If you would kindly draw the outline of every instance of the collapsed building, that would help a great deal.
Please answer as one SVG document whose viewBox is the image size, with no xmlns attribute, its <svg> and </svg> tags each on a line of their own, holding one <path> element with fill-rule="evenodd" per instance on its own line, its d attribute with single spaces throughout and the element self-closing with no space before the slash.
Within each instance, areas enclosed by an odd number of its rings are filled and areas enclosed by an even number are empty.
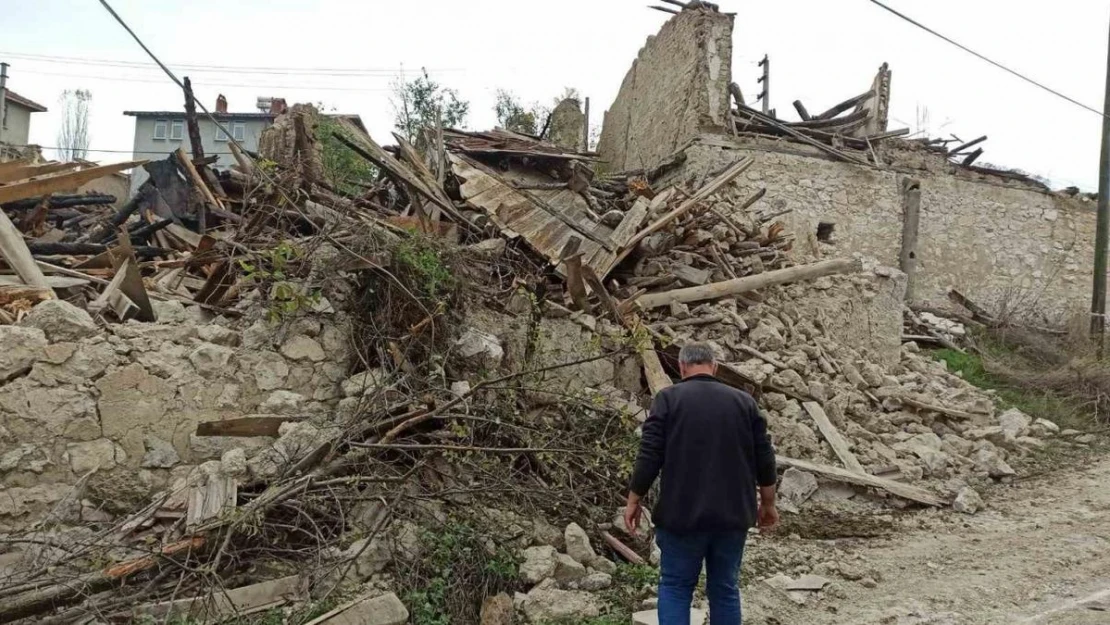
<svg viewBox="0 0 1110 625">
<path fill-rule="evenodd" d="M 600 157 L 614 171 L 653 168 L 680 158 L 684 164 L 679 175 L 701 177 L 749 156 L 757 161 L 738 184 L 749 192 L 766 189 L 765 205 L 779 214 L 802 250 L 810 254 L 831 243 L 838 253 L 860 253 L 911 273 L 910 301 L 943 306 L 948 290 L 953 288 L 990 307 L 1025 307 L 1057 319 L 1081 311 L 1089 298 L 1095 219 L 1092 201 L 1071 191 L 1055 192 L 1028 176 L 974 165 L 982 140 L 962 142 L 901 139 L 909 130 L 888 130 L 888 112 L 892 89 L 892 72 L 883 64 L 866 92 L 813 116 L 800 101 L 795 105 L 802 120 L 789 123 L 747 106 L 731 78 L 733 16 L 704 8 L 679 12 L 648 40 L 626 76 L 616 99 L 606 113 L 599 146 Z"/>
<path fill-rule="evenodd" d="M 975 512 L 982 504 L 976 488 L 1015 476 L 1014 465 L 1062 433 L 1054 423 L 997 407 L 993 397 L 946 370 L 903 333 L 906 298 L 939 301 L 953 275 L 934 267 L 938 235 L 921 219 L 914 272 L 899 271 L 901 245 L 854 233 L 897 206 L 894 232 L 902 232 L 903 177 L 919 181 L 921 213 L 941 210 L 927 184 L 949 181 L 953 193 L 1002 189 L 1022 198 L 1062 201 L 1022 180 L 952 164 L 927 146 L 901 145 L 884 122 L 890 75 L 883 69 L 872 92 L 811 125 L 789 124 L 730 103 L 731 17 L 699 3 L 676 16 L 645 46 L 608 113 L 599 155 L 579 151 L 573 132 L 559 145 L 503 130 L 427 129 L 419 150 L 402 135 L 390 149 L 342 123 L 334 138 L 379 169 L 377 181 L 354 195 L 339 194 L 323 176 L 314 110 L 294 105 L 262 138 L 259 155 L 236 153 L 237 165 L 223 172 L 185 151 L 144 166 L 151 177 L 128 203 L 65 191 L 98 169 L 22 164 L 0 166 L 5 285 L 0 289 L 0 393 L 0 530 L 14 537 L 0 545 L 0 623 L 42 618 L 73 623 L 93 611 L 109 620 L 182 617 L 215 620 L 349 596 L 312 622 L 399 625 L 430 604 L 463 622 L 572 622 L 641 608 L 642 587 L 619 604 L 603 592 L 618 582 L 617 562 L 641 565 L 658 561 L 649 534 L 629 532 L 613 515 L 651 395 L 674 382 L 678 343 L 707 341 L 721 360 L 720 379 L 756 396 L 778 449 L 784 510 L 801 516 L 834 500 L 836 511 L 923 507 Z M 951 283 L 984 302 L 998 284 Z M 794 603 L 774 595 L 754 598 L 789 613 Z M 921 341 L 948 340 L 926 326 Z M 830 200 L 828 189 L 844 188 L 844 201 Z"/>
</svg>

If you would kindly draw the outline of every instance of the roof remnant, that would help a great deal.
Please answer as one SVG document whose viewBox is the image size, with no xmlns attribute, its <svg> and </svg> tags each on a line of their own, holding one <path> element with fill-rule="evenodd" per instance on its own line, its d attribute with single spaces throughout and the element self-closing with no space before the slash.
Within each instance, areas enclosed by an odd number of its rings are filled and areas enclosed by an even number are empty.
<svg viewBox="0 0 1110 625">
<path fill-rule="evenodd" d="M 29 109 L 33 112 L 46 112 L 48 109 L 44 106 L 9 89 L 6 92 L 6 99 L 19 105 Z"/>
</svg>

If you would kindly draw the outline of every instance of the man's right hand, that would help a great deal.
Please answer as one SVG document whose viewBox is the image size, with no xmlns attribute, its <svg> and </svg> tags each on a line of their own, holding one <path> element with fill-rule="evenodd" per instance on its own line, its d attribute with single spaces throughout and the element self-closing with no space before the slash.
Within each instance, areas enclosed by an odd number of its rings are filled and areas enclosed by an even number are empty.
<svg viewBox="0 0 1110 625">
<path fill-rule="evenodd" d="M 768 531 L 773 530 L 775 526 L 779 523 L 779 515 L 777 508 L 774 504 L 764 504 L 759 507 L 757 524 L 761 531 Z"/>
<path fill-rule="evenodd" d="M 635 535 L 639 528 L 642 512 L 642 507 L 640 503 L 640 496 L 630 491 L 624 512 L 624 520 L 626 527 L 631 535 Z"/>
</svg>

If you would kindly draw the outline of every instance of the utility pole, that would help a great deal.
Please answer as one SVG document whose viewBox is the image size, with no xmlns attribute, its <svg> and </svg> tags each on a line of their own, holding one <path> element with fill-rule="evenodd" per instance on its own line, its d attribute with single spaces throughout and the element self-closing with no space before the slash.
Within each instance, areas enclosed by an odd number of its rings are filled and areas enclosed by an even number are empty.
<svg viewBox="0 0 1110 625">
<path fill-rule="evenodd" d="M 769 94 L 770 96 L 770 64 L 768 55 L 765 55 L 759 64 L 763 69 L 762 76 L 758 79 L 758 83 L 762 83 L 763 89 L 757 99 L 762 102 L 762 111 L 765 115 L 770 113 Z"/>
<path fill-rule="evenodd" d="M 1096 233 L 1094 256 L 1094 268 L 1091 315 L 1091 334 L 1099 339 L 1099 356 L 1101 359 L 1105 338 L 1105 317 L 1106 309 L 1108 250 L 1110 243 L 1110 116 L 1110 50 L 1110 44 L 1108 44 L 1107 76 L 1103 110 Z"/>
<path fill-rule="evenodd" d="M 6 111 L 7 89 L 6 85 L 8 76 L 7 74 L 8 64 L 4 62 L 0 62 L 0 143 L 2 143 L 4 138 L 4 131 L 6 123 Z"/>
</svg>

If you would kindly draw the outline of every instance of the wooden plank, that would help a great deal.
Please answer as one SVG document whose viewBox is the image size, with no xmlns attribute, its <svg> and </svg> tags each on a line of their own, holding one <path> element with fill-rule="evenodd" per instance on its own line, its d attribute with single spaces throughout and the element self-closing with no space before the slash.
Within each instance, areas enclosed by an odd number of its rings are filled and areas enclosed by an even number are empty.
<svg viewBox="0 0 1110 625">
<path fill-rule="evenodd" d="M 834 259 L 766 272 L 759 274 L 698 286 L 645 295 L 640 298 L 639 305 L 646 309 L 669 305 L 672 302 L 686 303 L 721 298 L 767 287 L 802 280 L 809 280 L 834 274 L 855 272 L 860 270 L 860 261 L 852 259 Z"/>
<path fill-rule="evenodd" d="M 610 240 L 615 248 L 620 249 L 625 248 L 632 237 L 640 228 L 648 212 L 651 202 L 643 197 L 639 197 L 632 206 L 610 236 Z"/>
<path fill-rule="evenodd" d="M 401 135 L 397 133 L 392 134 L 397 141 L 402 159 L 409 164 L 413 172 L 424 184 L 425 188 L 437 196 L 440 201 L 435 204 L 450 203 L 450 200 L 437 181 L 436 177 L 427 167 L 423 159 L 412 144 Z M 439 220 L 433 217 L 433 221 Z"/>
<path fill-rule="evenodd" d="M 749 157 L 738 162 L 711 181 L 704 185 L 692 196 L 683 202 L 675 209 L 661 217 L 632 237 L 625 246 L 625 255 L 641 241 L 648 236 L 660 230 L 697 206 L 704 200 L 721 189 L 750 167 L 755 161 Z"/>
<path fill-rule="evenodd" d="M 294 601 L 302 597 L 302 580 L 299 575 L 295 575 L 205 595 L 141 606 L 134 609 L 133 616 L 138 621 L 144 616 L 151 617 L 169 622 L 213 622 L 221 619 L 244 616 Z"/>
<path fill-rule="evenodd" d="M 50 292 L 51 297 L 56 297 L 46 277 L 36 263 L 21 233 L 7 216 L 4 211 L 0 211 L 0 254 L 6 262 L 27 285 L 44 289 Z M 0 194 L 4 190 L 0 188 Z"/>
<path fill-rule="evenodd" d="M 846 468 L 857 473 L 867 473 L 851 451 L 847 442 L 832 423 L 820 405 L 815 402 L 804 402 L 803 407 L 817 425 L 822 434 Z"/>
<path fill-rule="evenodd" d="M 631 564 L 640 565 L 646 564 L 645 560 L 633 550 L 607 531 L 602 531 L 601 534 L 604 541 L 615 551 Z"/>
<path fill-rule="evenodd" d="M 591 267 L 587 266 L 581 266 L 581 272 L 586 283 L 597 296 L 601 302 L 603 308 L 611 314 L 616 322 L 621 322 L 622 318 L 622 313 L 617 303 L 610 294 L 602 281 Z"/>
<path fill-rule="evenodd" d="M 896 398 L 904 404 L 911 407 L 938 413 L 957 419 L 964 420 L 972 420 L 982 416 L 971 413 L 927 402 L 908 396 L 897 396 Z"/>
<path fill-rule="evenodd" d="M 870 89 L 869 91 L 849 99 L 834 106 L 822 113 L 811 118 L 815 120 L 821 120 L 832 119 L 841 113 L 862 103 L 874 96 L 876 91 Z"/>
<path fill-rule="evenodd" d="M 206 422 L 202 422 L 197 425 L 196 436 L 247 437 L 259 437 L 263 436 L 274 437 L 279 436 L 279 428 L 283 423 L 301 421 L 307 417 L 283 417 L 248 417 Z"/>
<path fill-rule="evenodd" d="M 12 161 L 0 162 L 0 174 L 16 168 L 23 167 L 34 164 L 34 160 L 27 158 L 23 159 L 15 160 Z"/>
<path fill-rule="evenodd" d="M 36 197 L 60 191 L 74 189 L 86 183 L 106 175 L 146 164 L 146 160 L 140 160 L 95 167 L 72 172 L 67 172 L 5 183 L 0 183 L 0 204 L 31 197 Z"/>
<path fill-rule="evenodd" d="M 917 271 L 917 253 L 920 216 L 921 196 L 920 181 L 904 177 L 901 182 L 901 190 L 903 210 L 903 222 L 900 255 L 900 269 L 907 275 L 907 284 L 904 300 L 913 302 L 915 280 Z"/>
<path fill-rule="evenodd" d="M 0 170 L 0 183 L 5 183 L 64 171 L 75 170 L 81 167 L 81 163 L 73 162 L 68 162 L 64 163 L 49 163 L 10 168 L 6 170 Z"/>
<path fill-rule="evenodd" d="M 237 496 L 237 481 L 233 477 L 213 475 L 208 477 L 205 485 L 193 488 L 189 495 L 189 501 L 186 519 L 186 527 L 191 528 L 203 522 L 217 517 L 226 509 L 231 509 L 236 506 Z"/>
<path fill-rule="evenodd" d="M 925 489 L 887 479 L 869 475 L 864 473 L 858 473 L 845 469 L 782 456 L 776 456 L 776 461 L 779 466 L 790 467 L 816 474 L 827 478 L 846 483 L 877 488 L 902 498 L 931 506 L 942 507 L 949 505 L 948 501 Z"/>
</svg>

